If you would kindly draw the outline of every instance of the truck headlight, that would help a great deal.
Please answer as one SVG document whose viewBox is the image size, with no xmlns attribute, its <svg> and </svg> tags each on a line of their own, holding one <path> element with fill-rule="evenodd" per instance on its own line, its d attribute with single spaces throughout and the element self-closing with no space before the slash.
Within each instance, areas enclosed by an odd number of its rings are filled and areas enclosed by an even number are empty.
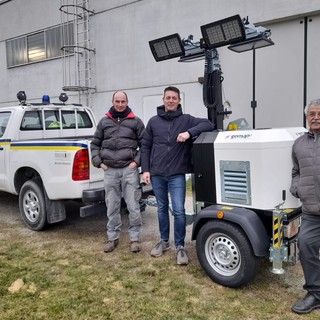
<svg viewBox="0 0 320 320">
<path fill-rule="evenodd" d="M 300 217 L 290 222 L 286 225 L 284 225 L 284 237 L 288 239 L 290 239 L 292 238 L 298 234 L 301 223 L 301 219 Z"/>
</svg>

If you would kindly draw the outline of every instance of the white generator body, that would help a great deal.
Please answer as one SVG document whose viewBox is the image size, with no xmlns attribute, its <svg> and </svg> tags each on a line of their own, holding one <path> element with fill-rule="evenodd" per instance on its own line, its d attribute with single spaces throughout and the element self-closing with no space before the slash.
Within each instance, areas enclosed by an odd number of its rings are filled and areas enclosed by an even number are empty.
<svg viewBox="0 0 320 320">
<path fill-rule="evenodd" d="M 285 201 L 282 208 L 297 208 L 301 205 L 300 201 L 292 196 L 290 192 L 292 164 L 291 152 L 294 140 L 303 134 L 308 130 L 302 127 L 295 127 L 291 128 L 282 128 L 251 130 L 231 131 L 219 132 L 214 142 L 214 157 L 216 172 L 216 191 L 217 203 L 226 204 L 262 210 L 272 210 L 277 206 L 283 202 L 283 197 L 285 193 Z"/>
</svg>

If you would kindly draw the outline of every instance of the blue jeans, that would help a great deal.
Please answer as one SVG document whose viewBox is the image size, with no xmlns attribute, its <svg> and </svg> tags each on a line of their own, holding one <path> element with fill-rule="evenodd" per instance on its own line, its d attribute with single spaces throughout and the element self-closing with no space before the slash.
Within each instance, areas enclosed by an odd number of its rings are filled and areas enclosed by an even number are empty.
<svg viewBox="0 0 320 320">
<path fill-rule="evenodd" d="M 159 231 L 160 229 L 161 240 L 168 241 L 170 233 L 169 204 L 168 192 L 170 195 L 174 220 L 174 236 L 175 246 L 184 246 L 185 242 L 186 226 L 186 218 L 184 204 L 185 204 L 186 186 L 185 175 L 183 174 L 166 177 L 157 175 L 151 176 L 152 187 L 157 201 L 158 211 Z"/>
</svg>

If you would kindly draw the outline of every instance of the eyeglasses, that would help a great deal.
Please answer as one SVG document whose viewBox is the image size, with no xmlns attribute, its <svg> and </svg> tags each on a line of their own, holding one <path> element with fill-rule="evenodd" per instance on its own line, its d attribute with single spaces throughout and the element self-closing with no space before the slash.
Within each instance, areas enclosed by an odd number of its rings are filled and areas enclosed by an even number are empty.
<svg viewBox="0 0 320 320">
<path fill-rule="evenodd" d="M 311 118 L 317 117 L 320 118 L 320 112 L 311 112 L 306 115 Z"/>
</svg>

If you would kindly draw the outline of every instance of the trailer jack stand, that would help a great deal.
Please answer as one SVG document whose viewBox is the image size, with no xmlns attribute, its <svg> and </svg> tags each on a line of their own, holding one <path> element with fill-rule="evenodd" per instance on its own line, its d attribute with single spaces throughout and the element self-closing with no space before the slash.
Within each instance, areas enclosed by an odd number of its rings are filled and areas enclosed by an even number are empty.
<svg viewBox="0 0 320 320">
<path fill-rule="evenodd" d="M 285 271 L 282 267 L 282 261 L 273 261 L 273 263 L 271 271 L 272 273 L 280 275 L 285 273 Z"/>
<path fill-rule="evenodd" d="M 283 223 L 283 211 L 277 206 L 273 212 L 273 231 L 272 246 L 270 249 L 270 260 L 273 264 L 272 267 L 271 272 L 275 274 L 282 274 L 285 272 L 282 266 L 283 261 L 288 261 L 288 251 L 286 246 L 284 246 L 283 240 L 284 236 Z"/>
</svg>

